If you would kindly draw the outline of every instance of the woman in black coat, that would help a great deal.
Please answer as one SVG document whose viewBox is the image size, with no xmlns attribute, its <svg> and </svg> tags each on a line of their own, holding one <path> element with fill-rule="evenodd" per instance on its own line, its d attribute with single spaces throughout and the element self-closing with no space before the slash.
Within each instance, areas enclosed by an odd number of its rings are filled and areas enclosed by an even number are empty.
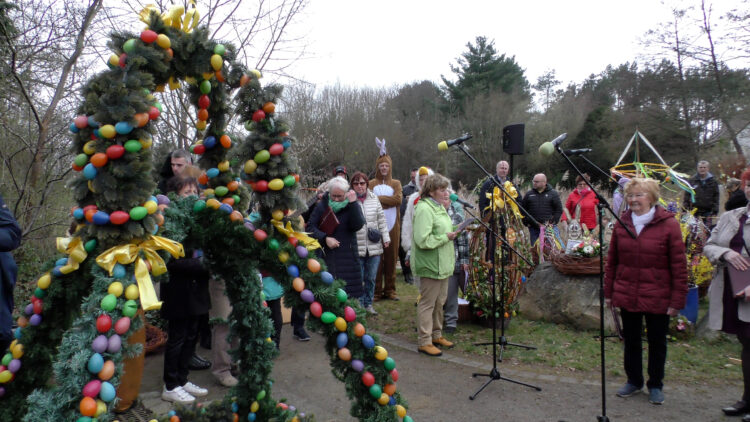
<svg viewBox="0 0 750 422">
<path fill-rule="evenodd" d="M 357 245 L 356 235 L 358 230 L 365 225 L 365 220 L 354 191 L 349 189 L 349 183 L 341 177 L 335 177 L 328 182 L 328 191 L 316 205 L 311 214 L 307 229 L 322 246 L 321 253 L 330 273 L 336 278 L 346 280 L 345 290 L 350 297 L 359 298 L 363 293 L 363 281 Z M 334 219 L 329 215 L 331 211 L 334 215 L 339 224 L 335 225 Z"/>
</svg>

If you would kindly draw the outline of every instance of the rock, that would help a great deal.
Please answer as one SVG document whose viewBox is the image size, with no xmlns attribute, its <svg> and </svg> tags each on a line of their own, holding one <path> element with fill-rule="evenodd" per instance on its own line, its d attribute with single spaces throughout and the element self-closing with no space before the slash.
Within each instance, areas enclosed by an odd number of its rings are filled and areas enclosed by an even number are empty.
<svg viewBox="0 0 750 422">
<path fill-rule="evenodd" d="M 553 264 L 549 262 L 545 262 L 538 265 L 525 284 L 523 293 L 519 297 L 519 308 L 525 318 L 533 320 L 541 320 L 565 325 L 581 330 L 598 330 L 600 326 L 599 275 L 593 275 L 571 276 L 562 274 L 556 270 Z M 605 308 L 605 330 L 607 335 L 614 333 L 614 326 L 611 312 Z"/>
</svg>

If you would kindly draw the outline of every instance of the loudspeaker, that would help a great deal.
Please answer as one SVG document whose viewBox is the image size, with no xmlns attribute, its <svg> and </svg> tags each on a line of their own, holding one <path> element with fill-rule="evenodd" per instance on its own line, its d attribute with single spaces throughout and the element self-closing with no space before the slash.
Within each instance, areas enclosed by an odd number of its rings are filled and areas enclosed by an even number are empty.
<svg viewBox="0 0 750 422">
<path fill-rule="evenodd" d="M 524 152 L 524 142 L 525 124 L 514 124 L 503 127 L 503 151 L 512 155 L 522 155 Z"/>
</svg>

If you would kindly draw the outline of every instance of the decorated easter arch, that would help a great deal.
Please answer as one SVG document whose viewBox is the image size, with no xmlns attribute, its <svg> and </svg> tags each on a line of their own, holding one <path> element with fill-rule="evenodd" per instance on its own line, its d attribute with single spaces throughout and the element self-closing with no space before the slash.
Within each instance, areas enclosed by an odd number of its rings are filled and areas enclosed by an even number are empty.
<svg viewBox="0 0 750 422">
<path fill-rule="evenodd" d="M 0 420 L 110 420 L 124 358 L 141 353 L 142 344 L 128 344 L 129 338 L 143 326 L 137 310 L 159 307 L 150 280 L 166 272 L 164 259 L 183 255 L 183 240 L 204 251 L 206 266 L 215 277 L 223 278 L 232 305 L 231 334 L 241 342 L 234 355 L 240 362 L 239 384 L 223 400 L 204 407 L 182 407 L 161 420 L 304 420 L 303 414 L 272 399 L 270 373 L 275 349 L 269 337 L 272 330 L 256 273 L 261 268 L 286 287 L 285 303 L 310 307 L 309 327 L 329 337 L 326 345 L 334 374 L 344 382 L 352 404 L 351 414 L 362 420 L 411 420 L 395 387 L 399 376 L 392 358 L 366 330 L 360 307 L 325 270 L 325 266 L 308 253 L 318 245 L 304 234 L 290 210 L 298 208 L 299 170 L 288 150 L 294 142 L 283 119 L 274 113 L 281 86 L 260 86 L 260 73 L 235 62 L 234 46 L 210 40 L 206 27 L 196 27 L 196 9 L 175 8 L 162 15 L 151 9 L 141 15 L 149 27 L 139 34 L 123 32 L 112 34 L 110 69 L 93 77 L 82 91 L 85 100 L 71 126 L 76 154 L 73 166 L 79 173 L 69 184 L 79 205 L 71 212 L 79 225 L 72 237 L 58 239 L 59 260 L 46 266 L 15 333 L 15 340 L 0 362 Z M 184 80 L 198 116 L 196 127 L 202 139 L 191 148 L 198 155 L 207 199 L 174 199 L 167 208 L 167 197 L 153 197 L 154 183 L 150 178 L 153 123 L 163 111 L 153 94 L 167 86 L 176 90 Z M 233 91 L 238 105 L 234 111 L 250 133 L 243 139 L 228 133 L 229 97 Z M 243 217 L 250 203 L 250 193 L 243 181 L 256 193 L 260 220 L 254 224 Z M 52 366 L 56 385 L 46 388 Z M 70 311 L 80 305 L 80 314 Z"/>
</svg>

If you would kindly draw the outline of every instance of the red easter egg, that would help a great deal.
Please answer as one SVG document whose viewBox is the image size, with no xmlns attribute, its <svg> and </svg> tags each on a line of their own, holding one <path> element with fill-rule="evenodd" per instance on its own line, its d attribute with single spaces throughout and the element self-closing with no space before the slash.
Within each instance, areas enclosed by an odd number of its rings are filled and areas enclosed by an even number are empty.
<svg viewBox="0 0 750 422">
<path fill-rule="evenodd" d="M 129 329 L 131 324 L 131 321 L 129 317 L 123 317 L 119 319 L 118 319 L 114 327 L 116 333 L 120 335 L 124 335 Z"/>
<path fill-rule="evenodd" d="M 96 379 L 88 382 L 83 388 L 82 393 L 85 397 L 95 398 L 99 393 L 101 389 L 101 381 Z"/>
<path fill-rule="evenodd" d="M 39 300 L 32 303 L 33 308 L 33 312 L 36 314 L 41 314 L 43 310 L 43 302 L 40 300 Z"/>
<path fill-rule="evenodd" d="M 206 150 L 205 145 L 201 144 L 200 144 L 193 146 L 193 150 L 192 152 L 198 155 L 201 155 L 206 152 L 204 151 Z"/>
<path fill-rule="evenodd" d="M 322 314 L 322 306 L 319 302 L 315 301 L 310 304 L 310 313 L 317 318 L 319 318 Z"/>
<path fill-rule="evenodd" d="M 263 193 L 268 191 L 268 182 L 264 180 L 258 180 L 253 187 L 254 191 L 258 192 Z"/>
<path fill-rule="evenodd" d="M 118 63 L 119 67 L 124 68 L 126 64 L 127 56 L 127 54 L 126 53 L 122 53 L 119 57 L 119 59 Z"/>
<path fill-rule="evenodd" d="M 284 152 L 284 148 L 282 144 L 278 143 L 274 143 L 274 144 L 270 146 L 268 150 L 271 155 L 279 155 L 283 153 Z"/>
<path fill-rule="evenodd" d="M 72 166 L 73 170 L 79 172 L 83 170 L 83 167 L 78 166 L 74 163 L 72 163 Z"/>
<path fill-rule="evenodd" d="M 155 31 L 151 30 L 145 30 L 141 32 L 140 37 L 143 42 L 148 43 L 152 43 L 156 41 L 158 36 L 158 35 Z"/>
<path fill-rule="evenodd" d="M 236 191 L 239 187 L 239 182 L 238 182 L 234 180 L 227 183 L 227 187 L 230 192 L 232 192 Z"/>
<path fill-rule="evenodd" d="M 208 178 L 206 173 L 205 172 L 198 176 L 198 182 L 203 185 L 206 185 L 208 182 Z"/>
<path fill-rule="evenodd" d="M 101 333 L 105 333 L 111 329 L 112 325 L 112 321 L 110 316 L 106 314 L 101 314 L 97 319 L 96 323 L 97 331 Z"/>
<path fill-rule="evenodd" d="M 130 218 L 130 216 L 128 212 L 117 210 L 119 211 L 115 211 L 110 214 L 110 221 L 112 224 L 119 225 L 126 223 Z"/>
<path fill-rule="evenodd" d="M 230 197 L 223 198 L 221 202 L 227 204 L 231 206 L 234 206 L 235 202 L 234 198 Z"/>
<path fill-rule="evenodd" d="M 214 72 L 216 73 L 215 74 L 216 78 L 219 82 L 224 83 L 225 81 L 225 79 L 221 71 L 222 70 L 218 70 Z"/>
<path fill-rule="evenodd" d="M 94 207 L 94 209 L 85 210 L 84 213 L 86 221 L 87 221 L 90 223 L 94 222 L 93 221 L 93 216 L 97 211 Z"/>
<path fill-rule="evenodd" d="M 125 152 L 125 148 L 121 145 L 110 145 L 106 150 L 106 155 L 109 159 L 114 160 L 121 158 L 123 156 Z"/>
<path fill-rule="evenodd" d="M 296 247 L 298 243 L 298 239 L 295 237 L 291 236 L 288 238 L 288 242 L 293 246 Z"/>
<path fill-rule="evenodd" d="M 83 207 L 83 211 L 86 212 L 89 210 L 97 210 L 97 206 L 92 204 L 91 205 L 87 205 Z"/>
<path fill-rule="evenodd" d="M 390 373 L 391 378 L 394 382 L 398 381 L 399 377 L 399 373 L 398 373 L 397 369 L 394 368 Z"/>
<path fill-rule="evenodd" d="M 158 108 L 154 106 L 151 106 L 148 112 L 148 115 L 151 120 L 155 120 L 159 118 L 160 114 L 160 112 Z"/>
<path fill-rule="evenodd" d="M 205 94 L 204 94 L 199 97 L 198 104 L 199 108 L 203 109 L 207 109 L 210 106 L 211 102 L 209 96 Z"/>
<path fill-rule="evenodd" d="M 367 371 L 362 374 L 361 379 L 363 384 L 368 387 L 372 386 L 375 382 L 375 378 L 374 378 L 373 374 L 368 371 Z"/>
<path fill-rule="evenodd" d="M 95 154 L 91 156 L 90 161 L 93 166 L 98 168 L 102 167 L 106 165 L 108 161 L 108 156 L 104 153 L 95 153 Z"/>
<path fill-rule="evenodd" d="M 299 183 L 300 178 L 299 174 L 295 174 L 293 175 L 296 183 Z"/>
<path fill-rule="evenodd" d="M 264 111 L 262 110 L 257 110 L 253 113 L 252 118 L 252 120 L 256 122 L 259 122 L 265 119 L 266 115 Z"/>
<path fill-rule="evenodd" d="M 149 117 L 148 113 L 144 112 L 145 113 L 136 113 L 134 116 L 135 123 L 134 127 L 141 127 L 145 126 L 148 122 L 149 121 Z"/>
<path fill-rule="evenodd" d="M 88 125 L 88 117 L 84 115 L 79 115 L 81 116 L 77 116 L 74 120 L 75 127 L 80 128 L 78 129 L 86 128 Z"/>
<path fill-rule="evenodd" d="M 347 322 L 351 322 L 355 321 L 356 317 L 356 311 L 352 308 L 348 306 L 346 306 L 344 310 L 344 318 Z"/>
<path fill-rule="evenodd" d="M 253 234 L 255 239 L 259 242 L 260 242 L 264 241 L 267 237 L 267 233 L 261 229 L 256 229 Z"/>
</svg>

